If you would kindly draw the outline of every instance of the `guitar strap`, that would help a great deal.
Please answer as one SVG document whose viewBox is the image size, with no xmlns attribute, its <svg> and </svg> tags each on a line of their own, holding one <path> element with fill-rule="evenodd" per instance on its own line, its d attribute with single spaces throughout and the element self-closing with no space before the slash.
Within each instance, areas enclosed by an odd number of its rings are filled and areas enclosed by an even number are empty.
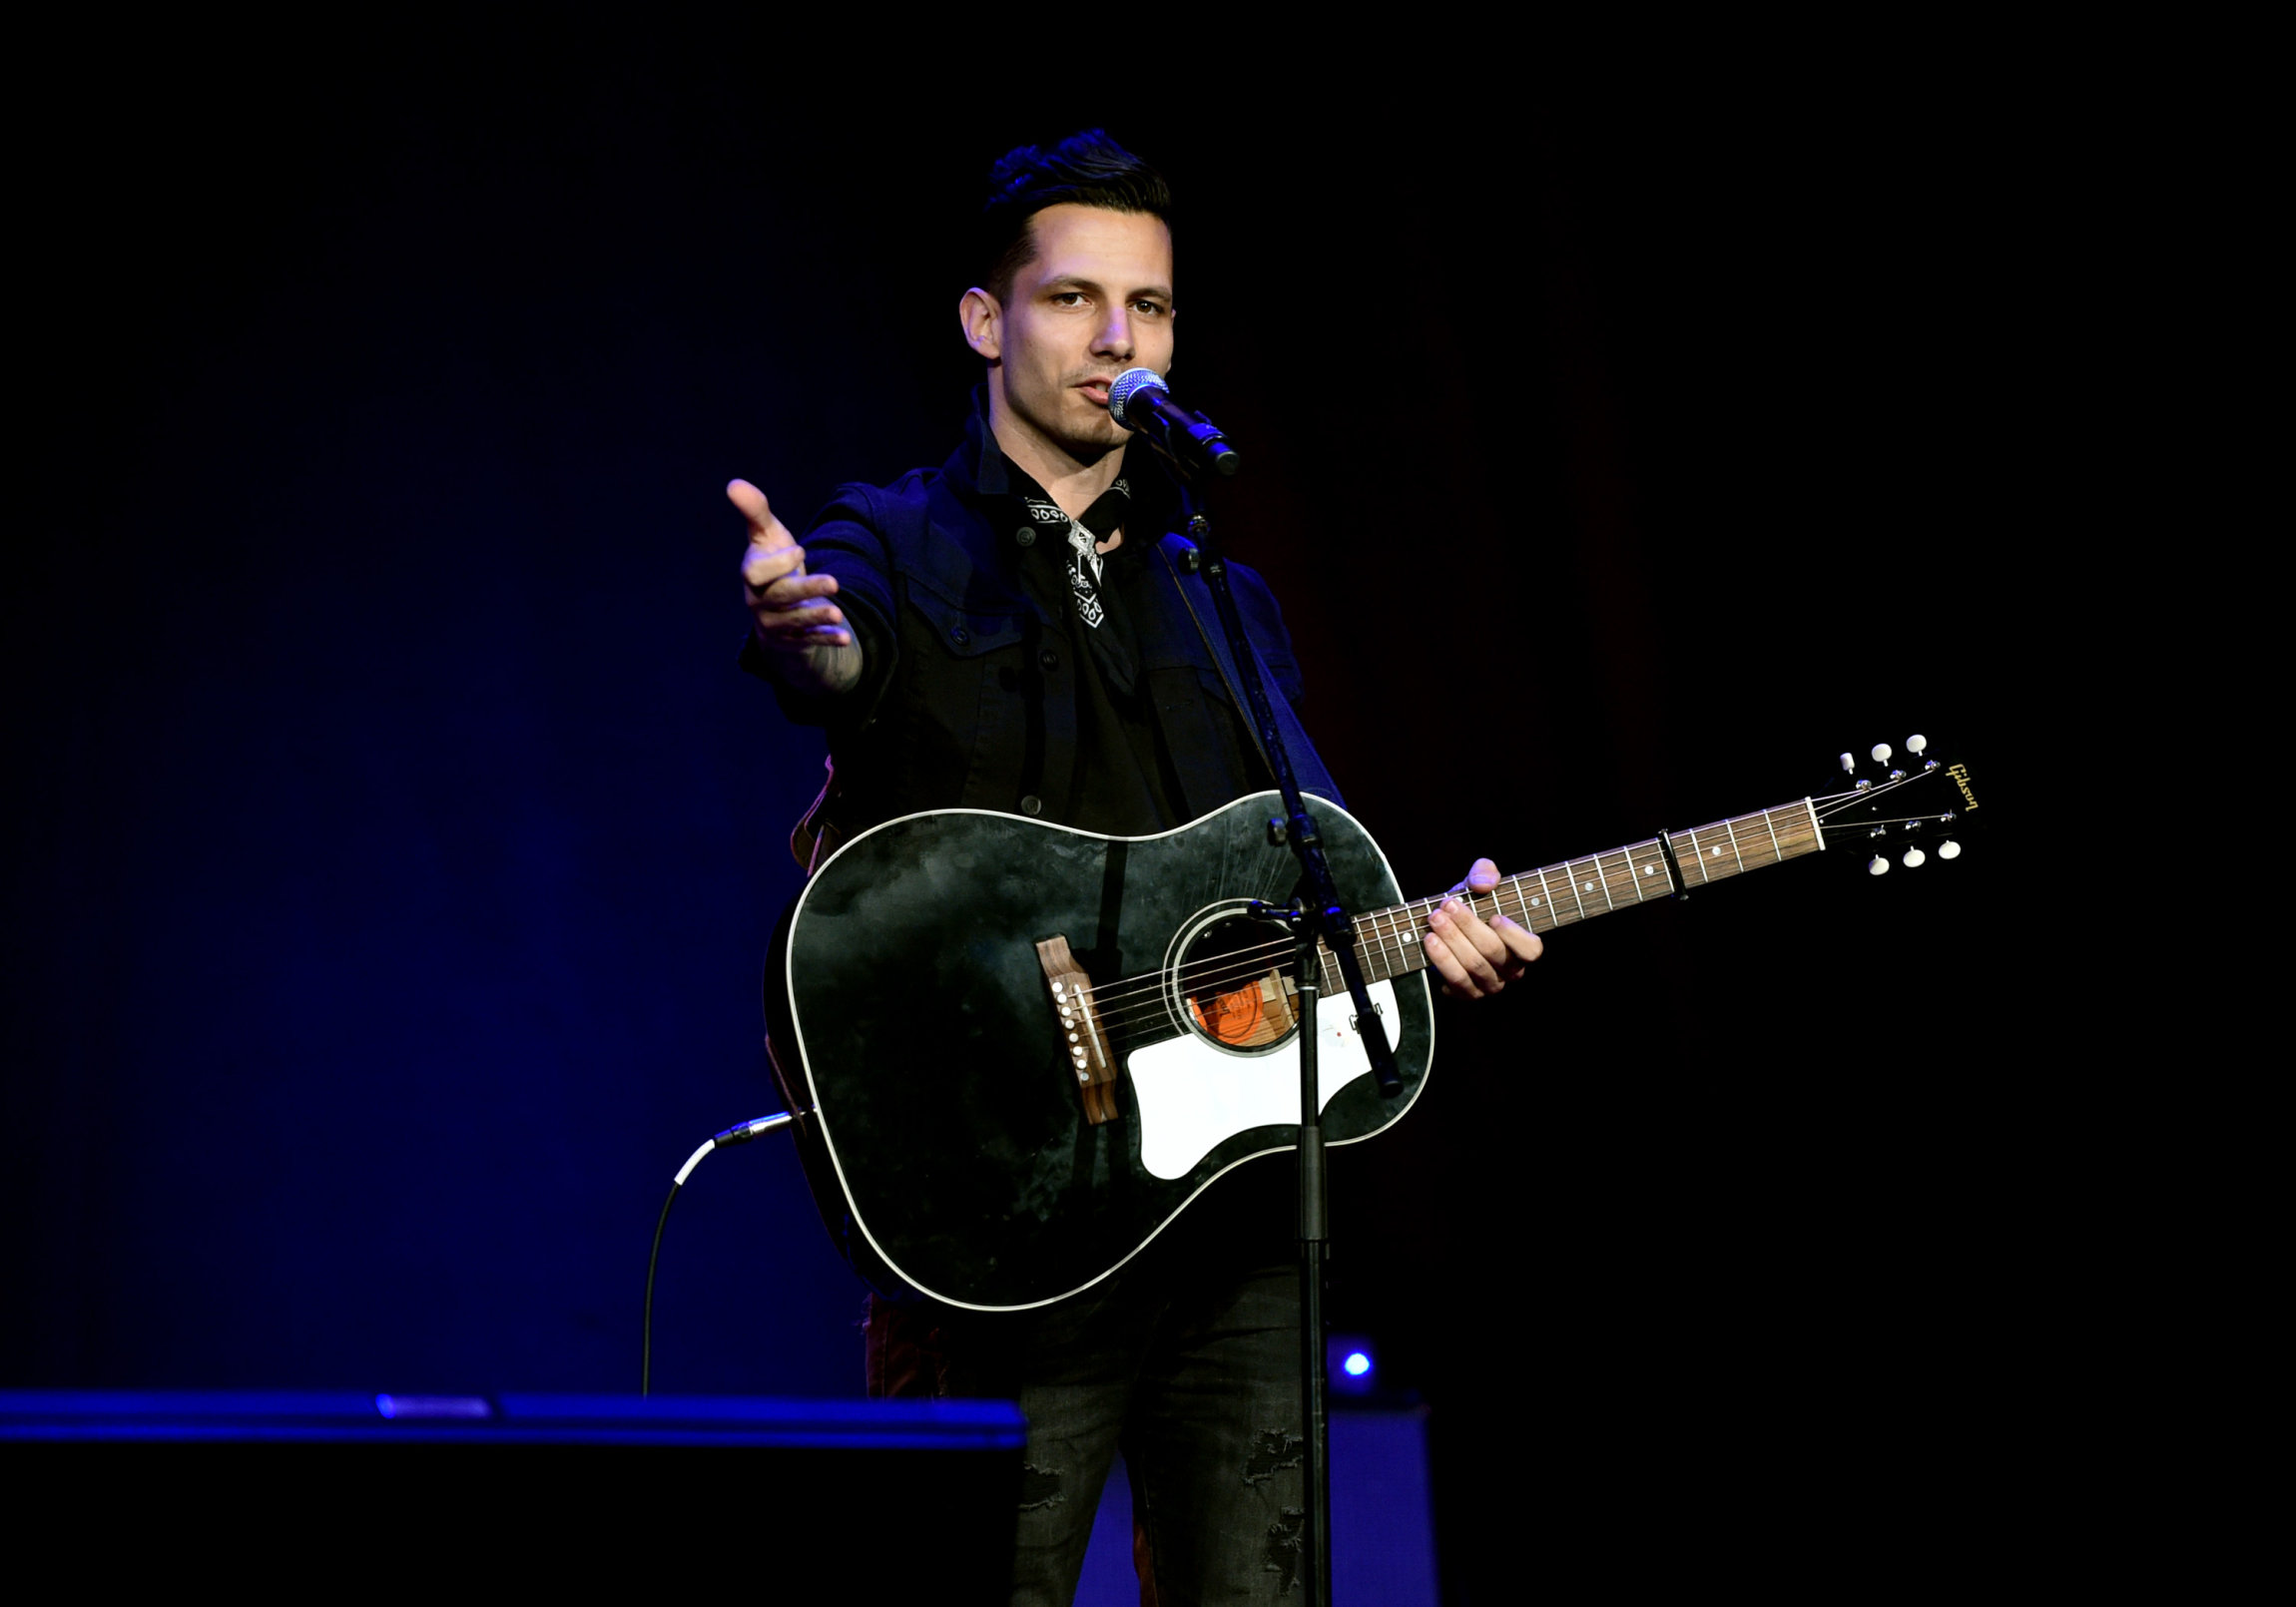
<svg viewBox="0 0 2296 1607">
<path fill-rule="evenodd" d="M 1176 533 L 1168 533 L 1157 546 L 1181 599 L 1227 689 L 1233 705 L 1273 786 L 1276 774 L 1236 674 L 1224 631 L 1215 633 L 1207 628 L 1204 615 L 1217 609 L 1199 570 L 1200 560 L 1195 544 Z M 1258 647 L 1247 635 L 1247 642 L 1269 698 L 1272 713 L 1301 790 L 1345 806 L 1344 800 Z M 1196 593 L 1202 593 L 1203 609 L 1197 607 Z"/>
<path fill-rule="evenodd" d="M 790 840 L 790 849 L 801 868 L 810 876 L 824 857 L 835 847 L 824 815 L 838 793 L 834 756 L 825 756 L 824 767 L 828 774 L 820 793 L 793 829 Z"/>
</svg>

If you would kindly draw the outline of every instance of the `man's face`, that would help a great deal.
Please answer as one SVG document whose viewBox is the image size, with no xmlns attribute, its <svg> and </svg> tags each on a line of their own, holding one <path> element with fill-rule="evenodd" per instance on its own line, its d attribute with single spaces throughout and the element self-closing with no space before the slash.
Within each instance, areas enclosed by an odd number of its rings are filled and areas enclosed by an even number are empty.
<svg viewBox="0 0 2296 1607">
<path fill-rule="evenodd" d="M 1059 476 L 1096 462 L 1130 437 L 1108 414 L 1108 385 L 1123 370 L 1140 365 L 1164 372 L 1172 356 L 1172 256 L 1169 232 L 1155 217 L 1066 204 L 1039 211 L 1031 221 L 1036 253 L 1015 276 L 1007 302 L 978 328 L 967 318 L 967 335 L 989 360 L 990 424 L 1005 452 L 1040 478 Z"/>
</svg>

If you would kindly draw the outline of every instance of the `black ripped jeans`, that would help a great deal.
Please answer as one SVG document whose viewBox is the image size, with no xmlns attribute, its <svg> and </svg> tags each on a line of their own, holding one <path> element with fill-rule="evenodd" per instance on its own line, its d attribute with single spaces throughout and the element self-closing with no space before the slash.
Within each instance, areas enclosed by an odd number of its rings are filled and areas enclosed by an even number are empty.
<svg viewBox="0 0 2296 1607">
<path fill-rule="evenodd" d="M 1284 1602 L 1300 1588 L 1304 1536 L 1297 1267 L 1286 1263 L 1216 1277 L 1153 1254 L 1080 1295 L 1039 1311 L 981 1315 L 871 1299 L 867 1327 L 868 1387 L 872 1397 L 957 1395 L 1017 1399 L 1029 1424 L 1015 1546 L 1014 1607 L 1068 1607 L 1074 1594 L 1104 1481 L 1117 1451 L 1124 1453 L 1134 1493 L 1136 1557 L 1154 1576 L 1143 1580 L 1143 1601 L 1158 1607 Z"/>
</svg>

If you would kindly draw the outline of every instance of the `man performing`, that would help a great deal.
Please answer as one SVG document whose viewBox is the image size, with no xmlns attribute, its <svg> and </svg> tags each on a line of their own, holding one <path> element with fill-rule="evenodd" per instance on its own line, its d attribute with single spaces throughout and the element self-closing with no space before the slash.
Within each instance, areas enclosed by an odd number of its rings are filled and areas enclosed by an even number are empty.
<svg viewBox="0 0 2296 1607">
<path fill-rule="evenodd" d="M 995 166 L 959 325 L 987 370 L 961 445 L 939 471 L 914 471 L 887 488 L 845 486 L 799 547 L 756 486 L 736 479 L 727 492 L 751 527 L 743 575 L 755 627 L 743 663 L 770 682 L 789 719 L 826 729 L 836 773 L 807 827 L 821 838 L 814 862 L 860 830 L 920 810 L 963 807 L 1012 813 L 1115 836 L 1163 832 L 1272 784 L 1244 712 L 1235 707 L 1156 544 L 1179 526 L 1177 490 L 1154 453 L 1110 417 L 1109 385 L 1125 369 L 1169 367 L 1175 314 L 1170 199 L 1162 178 L 1097 131 L 1011 153 Z M 1130 1468 L 1145 1601 L 1277 1601 L 1294 1583 L 1302 1509 L 1296 1181 L 1290 1167 L 1262 1161 L 1222 1178 L 1140 1253 L 1078 1295 L 1027 1311 L 976 1312 L 872 1296 L 866 1332 L 869 1392 L 1016 1398 L 1029 1421 L 1012 1601 L 1065 1604 L 1073 1597 L 1103 1480 L 1120 1447 Z M 1423 940 L 1449 994 L 1493 994 L 1540 953 L 1535 933 L 1446 900 Z M 1249 633 L 1285 697 L 1300 700 L 1294 654 L 1275 602 L 1258 575 L 1229 565 Z M 1498 871 L 1479 859 L 1462 885 L 1492 886 Z M 1321 769 L 1310 753 L 1293 754 L 1306 787 Z"/>
</svg>

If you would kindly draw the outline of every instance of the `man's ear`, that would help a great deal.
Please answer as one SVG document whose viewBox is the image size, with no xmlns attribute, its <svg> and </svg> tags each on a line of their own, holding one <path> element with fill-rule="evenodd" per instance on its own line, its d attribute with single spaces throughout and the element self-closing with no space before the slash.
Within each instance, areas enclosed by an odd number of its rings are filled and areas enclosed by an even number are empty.
<svg viewBox="0 0 2296 1607">
<path fill-rule="evenodd" d="M 959 302 L 959 320 L 966 342 L 976 354 L 989 361 L 1000 358 L 1002 311 L 996 298 L 976 285 L 965 291 Z"/>
</svg>

